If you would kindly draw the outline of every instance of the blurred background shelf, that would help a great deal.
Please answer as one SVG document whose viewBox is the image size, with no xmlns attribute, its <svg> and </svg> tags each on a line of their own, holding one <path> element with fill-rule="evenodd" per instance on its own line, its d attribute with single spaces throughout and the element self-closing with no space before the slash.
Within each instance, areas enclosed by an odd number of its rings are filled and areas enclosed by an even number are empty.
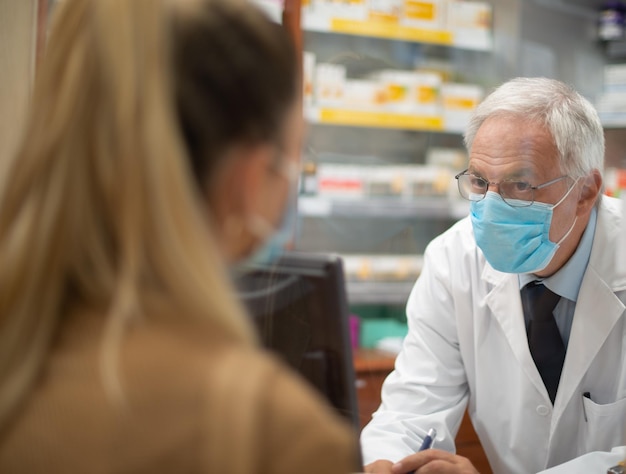
<svg viewBox="0 0 626 474">
<path fill-rule="evenodd" d="M 462 30 L 457 31 L 438 28 L 421 28 L 404 25 L 393 21 L 334 17 L 304 10 L 302 18 L 302 30 L 326 33 L 334 33 L 410 42 L 434 44 L 479 51 L 490 51 L 493 47 L 491 34 L 488 28 L 483 31 L 472 30 L 471 34 Z"/>
<path fill-rule="evenodd" d="M 452 219 L 460 219 L 469 213 L 469 202 L 435 197 L 423 197 L 410 200 L 397 198 L 335 199 L 315 196 L 299 196 L 298 209 L 301 216 L 312 217 L 365 217 L 388 218 L 413 218 L 446 216 Z"/>
<path fill-rule="evenodd" d="M 432 116 L 387 112 L 383 112 L 363 110 L 353 110 L 344 108 L 324 107 L 308 107 L 305 112 L 305 118 L 311 123 L 344 126 L 352 126 L 376 128 L 387 128 L 422 131 L 438 131 L 456 133 L 462 133 L 462 129 L 458 127 L 446 127 L 445 120 L 443 116 Z"/>
<path fill-rule="evenodd" d="M 375 281 L 361 281 L 347 280 L 347 286 L 348 300 L 351 305 L 374 304 L 405 305 L 415 281 L 399 281 L 395 282 Z"/>
</svg>

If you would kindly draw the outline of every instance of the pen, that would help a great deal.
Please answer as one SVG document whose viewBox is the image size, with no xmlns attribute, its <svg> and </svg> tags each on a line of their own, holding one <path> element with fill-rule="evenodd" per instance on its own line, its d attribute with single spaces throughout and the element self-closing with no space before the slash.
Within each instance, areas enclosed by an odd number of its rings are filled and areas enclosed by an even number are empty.
<svg viewBox="0 0 626 474">
<path fill-rule="evenodd" d="M 428 432 L 421 445 L 419 449 L 419 451 L 423 451 L 428 449 L 430 448 L 437 433 L 435 429 L 431 428 Z M 415 474 L 415 471 L 411 471 L 406 474 Z"/>
<path fill-rule="evenodd" d="M 420 448 L 419 451 L 422 451 L 430 448 L 434 439 L 435 438 L 437 433 L 435 429 L 431 428 L 424 439 Z"/>
</svg>

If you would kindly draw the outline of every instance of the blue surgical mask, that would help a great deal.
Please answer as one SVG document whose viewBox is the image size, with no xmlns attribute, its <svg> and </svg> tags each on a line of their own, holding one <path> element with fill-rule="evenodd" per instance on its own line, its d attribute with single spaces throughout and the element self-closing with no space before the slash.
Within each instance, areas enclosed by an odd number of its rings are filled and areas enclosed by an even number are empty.
<svg viewBox="0 0 626 474">
<path fill-rule="evenodd" d="M 297 211 L 296 200 L 291 198 L 279 228 L 275 229 L 270 227 L 269 223 L 262 221 L 255 221 L 254 228 L 258 230 L 262 228 L 267 229 L 266 231 L 258 231 L 257 235 L 266 235 L 265 242 L 250 256 L 237 266 L 243 270 L 254 267 L 270 265 L 278 260 L 287 247 L 289 243 L 293 241 L 295 237 L 295 226 L 297 219 Z"/>
<path fill-rule="evenodd" d="M 287 247 L 296 237 L 297 209 L 297 189 L 298 169 L 295 164 L 291 167 L 287 167 L 283 173 L 289 184 L 290 188 L 287 206 L 280 224 L 278 227 L 274 227 L 265 219 L 260 216 L 251 216 L 247 222 L 247 226 L 250 232 L 258 237 L 263 244 L 249 256 L 242 261 L 236 264 L 234 269 L 235 273 L 243 273 L 255 267 L 271 265 L 276 262 Z"/>
<path fill-rule="evenodd" d="M 476 242 L 490 265 L 496 270 L 507 273 L 533 273 L 543 270 L 551 261 L 560 245 L 570 234 L 576 222 L 576 218 L 564 236 L 556 244 L 548 239 L 554 209 L 566 198 L 574 187 L 573 185 L 564 196 L 554 205 L 536 202 L 529 206 L 513 207 L 506 203 L 498 193 L 488 191 L 481 201 L 471 202 L 470 215 Z"/>
</svg>

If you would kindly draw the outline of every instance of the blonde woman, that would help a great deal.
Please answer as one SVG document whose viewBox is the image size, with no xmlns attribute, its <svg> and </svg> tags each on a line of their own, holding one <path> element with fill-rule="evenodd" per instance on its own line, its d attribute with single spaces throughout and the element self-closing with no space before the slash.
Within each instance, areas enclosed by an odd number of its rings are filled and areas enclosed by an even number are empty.
<svg viewBox="0 0 626 474">
<path fill-rule="evenodd" d="M 294 51 L 284 31 L 242 0 L 64 0 L 56 14 L 49 45 L 38 76 L 26 136 L 0 201 L 0 473 L 286 473 L 346 473 L 355 467 L 356 441 L 344 423 L 312 392 L 257 346 L 251 327 L 231 288 L 228 269 L 257 251 L 281 221 L 298 161 L 299 115 L 299 82 Z"/>
</svg>

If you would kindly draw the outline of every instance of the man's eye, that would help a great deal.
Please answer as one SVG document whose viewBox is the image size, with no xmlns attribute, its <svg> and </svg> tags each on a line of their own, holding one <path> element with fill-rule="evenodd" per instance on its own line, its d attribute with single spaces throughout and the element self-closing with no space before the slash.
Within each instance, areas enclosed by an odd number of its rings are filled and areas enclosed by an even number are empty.
<svg viewBox="0 0 626 474">
<path fill-rule="evenodd" d="M 531 187 L 529 183 L 525 182 L 511 182 L 510 185 L 511 189 L 515 191 L 516 192 L 524 192 L 528 191 Z"/>
<path fill-rule="evenodd" d="M 472 186 L 472 187 L 482 189 L 486 187 L 487 187 L 487 182 L 481 178 L 476 177 L 472 176 L 470 181 Z"/>
</svg>

